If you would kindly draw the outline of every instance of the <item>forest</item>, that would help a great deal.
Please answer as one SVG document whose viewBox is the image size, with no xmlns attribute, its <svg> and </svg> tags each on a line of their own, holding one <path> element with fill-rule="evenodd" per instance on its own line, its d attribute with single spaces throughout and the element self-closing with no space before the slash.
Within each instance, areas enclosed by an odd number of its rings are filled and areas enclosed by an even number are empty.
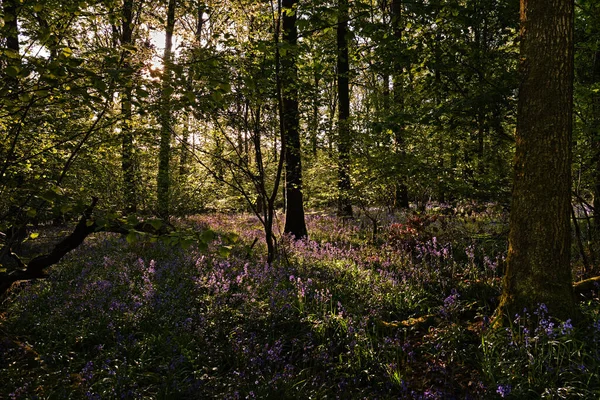
<svg viewBox="0 0 600 400">
<path fill-rule="evenodd" d="M 0 0 L 0 399 L 592 399 L 600 397 L 600 2 L 591 0 Z"/>
</svg>

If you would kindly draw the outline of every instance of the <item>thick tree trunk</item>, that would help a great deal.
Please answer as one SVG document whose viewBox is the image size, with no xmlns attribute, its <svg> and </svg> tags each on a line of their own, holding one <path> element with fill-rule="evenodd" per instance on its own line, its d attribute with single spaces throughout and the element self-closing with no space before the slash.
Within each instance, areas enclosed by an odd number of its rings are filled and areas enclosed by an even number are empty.
<svg viewBox="0 0 600 400">
<path fill-rule="evenodd" d="M 283 0 L 283 26 L 283 45 L 287 47 L 286 53 L 281 57 L 282 71 L 282 89 L 283 113 L 282 117 L 286 148 L 285 153 L 285 165 L 286 169 L 285 182 L 285 196 L 287 209 L 284 232 L 291 234 L 297 239 L 307 236 L 304 211 L 302 187 L 302 177 L 301 150 L 299 130 L 298 97 L 296 55 L 297 30 L 296 25 L 296 14 L 297 0 Z M 292 9 L 294 12 L 287 11 Z"/>
<path fill-rule="evenodd" d="M 349 16 L 348 7 L 348 0 L 338 0 L 337 46 L 337 80 L 338 102 L 338 138 L 337 142 L 338 146 L 338 188 L 339 192 L 338 203 L 338 214 L 343 217 L 352 217 L 353 215 L 350 199 L 351 182 L 350 179 L 350 151 L 351 147 L 350 126 L 349 120 L 350 114 L 349 71 L 349 57 L 347 36 L 348 32 L 348 20 Z"/>
<path fill-rule="evenodd" d="M 573 0 L 521 0 L 521 83 L 519 95 L 514 182 L 510 221 L 509 248 L 504 285 L 498 312 L 500 318 L 522 312 L 524 308 L 532 310 L 542 303 L 548 307 L 550 315 L 564 320 L 579 316 L 573 292 L 570 262 L 571 234 L 570 229 L 572 108 L 573 104 Z"/>
<path fill-rule="evenodd" d="M 169 216 L 169 197 L 170 177 L 169 170 L 170 166 L 172 129 L 171 126 L 171 86 L 172 40 L 175 22 L 175 14 L 176 0 L 169 0 L 167 14 L 167 22 L 165 32 L 165 44 L 163 60 L 163 72 L 160 114 L 161 126 L 159 162 L 157 181 L 157 189 L 158 213 L 161 218 L 168 220 Z"/>
<path fill-rule="evenodd" d="M 128 52 L 125 53 L 123 65 L 125 85 L 123 89 L 121 98 L 122 138 L 122 169 L 125 209 L 125 213 L 135 213 L 137 210 L 137 190 L 135 182 L 134 149 L 134 143 L 132 121 L 132 78 L 131 64 L 129 60 L 130 56 Z M 133 0 L 125 0 L 122 11 L 122 28 L 121 45 L 130 47 L 133 43 L 132 37 L 133 19 Z"/>
</svg>

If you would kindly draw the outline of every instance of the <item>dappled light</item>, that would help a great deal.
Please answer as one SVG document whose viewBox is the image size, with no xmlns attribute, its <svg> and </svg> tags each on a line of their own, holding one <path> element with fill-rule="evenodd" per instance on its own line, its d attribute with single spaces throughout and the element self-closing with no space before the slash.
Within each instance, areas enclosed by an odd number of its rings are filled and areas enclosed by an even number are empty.
<svg viewBox="0 0 600 400">
<path fill-rule="evenodd" d="M 2 0 L 0 30 L 0 399 L 553 399 L 600 399 L 600 4 L 584 0 L 468 0 L 411 2 L 399 0 L 161 0 L 36 1 Z"/>
</svg>

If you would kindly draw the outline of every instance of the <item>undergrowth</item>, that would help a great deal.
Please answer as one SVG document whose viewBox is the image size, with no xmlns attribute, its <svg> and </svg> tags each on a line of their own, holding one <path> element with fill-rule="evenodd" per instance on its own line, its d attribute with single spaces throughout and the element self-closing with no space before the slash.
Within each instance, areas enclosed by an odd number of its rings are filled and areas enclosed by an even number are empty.
<svg viewBox="0 0 600 400">
<path fill-rule="evenodd" d="M 581 307 L 591 321 L 589 327 L 572 327 L 569 321 L 554 321 L 542 305 L 512 318 L 513 324 L 509 329 L 491 329 L 489 319 L 496 307 L 505 249 L 505 220 L 490 210 L 466 216 L 448 216 L 437 214 L 387 216 L 376 242 L 368 232 L 369 224 L 359 220 L 341 220 L 327 215 L 310 215 L 307 222 L 311 238 L 296 242 L 284 237 L 278 243 L 280 257 L 271 267 L 265 263 L 262 248 L 247 246 L 262 235 L 256 219 L 247 215 L 215 215 L 194 217 L 179 222 L 200 229 L 208 227 L 220 233 L 235 232 L 240 238 L 226 258 L 217 251 L 218 243 L 208 249 L 172 247 L 160 242 L 128 242 L 117 235 L 99 234 L 75 250 L 50 271 L 49 278 L 16 288 L 3 302 L 0 324 L 0 398 L 174 399 L 393 398 L 419 399 L 562 398 L 595 398 L 599 396 L 600 329 L 598 299 L 592 298 Z"/>
</svg>

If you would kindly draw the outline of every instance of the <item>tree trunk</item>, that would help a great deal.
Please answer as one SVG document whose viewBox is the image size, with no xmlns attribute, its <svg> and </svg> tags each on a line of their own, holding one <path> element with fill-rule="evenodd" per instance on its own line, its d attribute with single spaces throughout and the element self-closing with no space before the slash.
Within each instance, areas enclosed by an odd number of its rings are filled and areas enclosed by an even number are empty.
<svg viewBox="0 0 600 400">
<path fill-rule="evenodd" d="M 570 263 L 571 234 L 570 228 L 571 150 L 573 92 L 573 0 L 521 0 L 521 82 L 519 94 L 513 194 L 510 221 L 509 246 L 506 272 L 503 284 L 503 291 L 497 315 L 500 319 L 522 313 L 524 308 L 531 310 L 543 303 L 548 307 L 550 315 L 560 319 L 577 318 L 578 310 L 573 293 Z"/>
<path fill-rule="evenodd" d="M 14 52 L 14 53 L 19 54 L 18 25 L 18 9 L 17 5 L 20 4 L 18 0 L 2 0 L 4 26 L 2 29 L 2 34 L 4 41 L 4 47 Z"/>
<path fill-rule="evenodd" d="M 157 181 L 158 214 L 164 219 L 169 219 L 169 194 L 170 178 L 169 174 L 172 130 L 171 123 L 171 95 L 172 89 L 171 85 L 172 53 L 172 40 L 175 22 L 175 14 L 176 0 L 169 0 L 167 14 L 167 22 L 165 32 L 165 44 L 163 60 L 163 65 L 162 88 L 160 114 L 161 126 L 159 162 Z"/>
<path fill-rule="evenodd" d="M 307 236 L 303 203 L 302 182 L 301 149 L 299 131 L 298 96 L 297 78 L 296 55 L 297 50 L 296 45 L 297 40 L 296 15 L 297 0 L 283 0 L 283 13 L 282 17 L 283 37 L 283 45 L 288 49 L 281 58 L 282 72 L 282 90 L 283 112 L 282 119 L 286 146 L 285 153 L 285 166 L 286 170 L 285 181 L 286 218 L 284 232 L 291 234 L 297 239 Z"/>
<path fill-rule="evenodd" d="M 347 37 L 348 31 L 348 0 L 338 0 L 337 46 L 337 78 L 338 100 L 338 163 L 338 215 L 345 217 L 352 217 L 353 213 L 350 198 L 351 183 L 350 178 L 350 152 L 351 144 L 349 119 L 350 113 L 349 70 L 349 57 Z"/>
<path fill-rule="evenodd" d="M 594 182 L 594 198 L 593 205 L 594 209 L 593 213 L 594 217 L 594 230 L 596 235 L 600 234 L 600 92 L 596 92 L 592 94 L 592 125 L 591 129 L 593 158 L 595 171 Z M 600 83 L 600 50 L 595 51 L 592 79 L 592 85 Z M 599 40 L 598 46 L 600 46 L 600 42 Z"/>
<path fill-rule="evenodd" d="M 393 122 L 392 126 L 394 141 L 393 151 L 397 159 L 396 164 L 404 158 L 404 129 L 403 112 L 404 107 L 402 75 L 403 67 L 399 61 L 399 54 L 394 58 L 393 67 L 393 76 L 392 80 L 393 84 Z M 403 171 L 397 171 L 397 180 L 395 187 L 394 206 L 398 209 L 409 209 L 408 189 L 406 185 L 406 178 Z M 401 24 L 402 0 L 393 0 L 391 5 L 392 17 L 391 21 L 394 35 L 398 48 L 403 49 L 402 42 L 402 28 Z"/>
<path fill-rule="evenodd" d="M 137 190 L 135 182 L 134 149 L 134 145 L 132 121 L 132 75 L 129 52 L 125 51 L 123 66 L 124 74 L 124 86 L 121 99 L 122 137 L 122 168 L 125 209 L 125 213 L 135 213 L 137 210 Z M 122 28 L 121 45 L 130 47 L 133 43 L 132 37 L 133 25 L 133 0 L 125 0 L 122 11 Z"/>
<path fill-rule="evenodd" d="M 314 83 L 314 90 L 312 102 L 312 110 L 311 131 L 310 138 L 311 150 L 313 157 L 317 158 L 318 143 L 319 123 L 319 86 L 320 76 L 319 72 L 315 70 L 313 75 Z"/>
</svg>

